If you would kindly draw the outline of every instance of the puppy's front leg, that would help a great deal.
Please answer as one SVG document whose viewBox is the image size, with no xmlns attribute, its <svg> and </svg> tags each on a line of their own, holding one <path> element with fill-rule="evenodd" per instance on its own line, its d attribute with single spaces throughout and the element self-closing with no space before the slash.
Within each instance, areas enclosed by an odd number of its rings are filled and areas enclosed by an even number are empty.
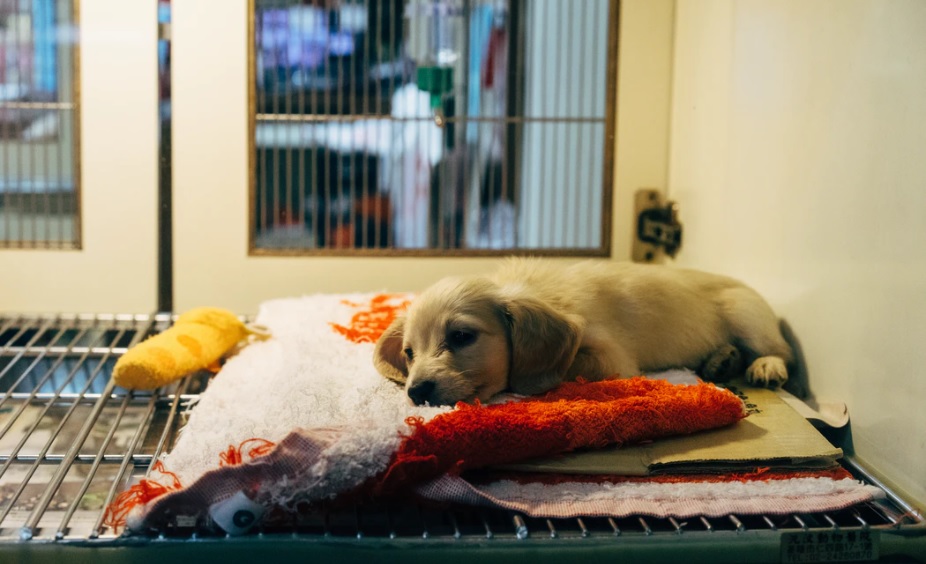
<svg viewBox="0 0 926 564">
<path fill-rule="evenodd" d="M 785 360 L 777 356 L 764 356 L 755 360 L 749 367 L 746 372 L 746 379 L 751 385 L 773 388 L 782 386 L 788 381 L 788 373 Z"/>
<path fill-rule="evenodd" d="M 592 349 L 585 347 L 580 347 L 577 352 L 574 361 L 567 372 L 566 379 L 570 381 L 574 381 L 580 377 L 590 381 L 595 381 L 605 379 L 611 376 L 617 376 L 612 374 L 607 362 L 597 353 Z"/>
</svg>

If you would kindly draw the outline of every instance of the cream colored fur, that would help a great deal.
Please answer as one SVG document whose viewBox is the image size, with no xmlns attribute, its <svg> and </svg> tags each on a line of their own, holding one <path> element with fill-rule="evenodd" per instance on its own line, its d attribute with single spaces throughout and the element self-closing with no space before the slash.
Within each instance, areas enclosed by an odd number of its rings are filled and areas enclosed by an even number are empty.
<svg viewBox="0 0 926 564">
<path fill-rule="evenodd" d="M 752 384 L 774 387 L 785 383 L 792 352 L 779 331 L 779 320 L 761 295 L 732 278 L 673 267 L 602 261 L 579 263 L 569 266 L 542 259 L 512 259 L 491 276 L 443 279 L 419 295 L 402 318 L 397 319 L 378 342 L 373 360 L 382 375 L 404 384 L 412 402 L 433 405 L 487 399 L 504 390 L 525 394 L 543 393 L 565 380 L 628 377 L 651 371 L 679 367 L 698 368 L 741 354 L 751 361 L 745 375 Z"/>
</svg>

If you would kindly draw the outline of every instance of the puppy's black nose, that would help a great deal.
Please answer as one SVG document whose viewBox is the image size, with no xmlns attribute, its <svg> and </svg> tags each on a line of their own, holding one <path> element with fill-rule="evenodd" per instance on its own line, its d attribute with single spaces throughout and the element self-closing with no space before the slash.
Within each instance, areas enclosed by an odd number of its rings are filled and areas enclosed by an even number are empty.
<svg viewBox="0 0 926 564">
<path fill-rule="evenodd" d="M 422 405 L 427 402 L 431 402 L 431 396 L 435 389 L 435 382 L 426 380 L 415 384 L 408 389 L 407 393 L 410 399 L 417 405 Z"/>
</svg>

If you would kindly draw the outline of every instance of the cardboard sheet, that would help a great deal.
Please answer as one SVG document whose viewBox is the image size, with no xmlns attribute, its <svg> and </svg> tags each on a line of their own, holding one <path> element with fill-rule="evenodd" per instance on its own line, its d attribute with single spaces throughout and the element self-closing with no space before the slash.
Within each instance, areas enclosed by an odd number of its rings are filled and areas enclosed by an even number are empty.
<svg viewBox="0 0 926 564">
<path fill-rule="evenodd" d="M 842 455 L 842 450 L 833 446 L 796 410 L 774 391 L 749 387 L 738 381 L 726 386 L 743 400 L 750 413 L 749 417 L 729 427 L 682 437 L 670 438 L 646 444 L 573 453 L 557 457 L 503 466 L 508 470 L 573 474 L 650 475 L 662 473 L 711 472 L 723 472 L 760 467 L 807 469 L 831 468 Z"/>
</svg>

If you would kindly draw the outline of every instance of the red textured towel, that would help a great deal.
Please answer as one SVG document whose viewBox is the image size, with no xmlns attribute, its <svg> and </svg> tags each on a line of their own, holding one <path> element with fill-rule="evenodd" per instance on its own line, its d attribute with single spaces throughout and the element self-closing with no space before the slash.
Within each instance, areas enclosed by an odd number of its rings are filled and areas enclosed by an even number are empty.
<svg viewBox="0 0 926 564">
<path fill-rule="evenodd" d="M 443 474 L 568 452 L 580 448 L 591 448 L 640 442 L 668 436 L 687 434 L 731 424 L 747 416 L 742 403 L 734 394 L 708 384 L 680 385 L 639 377 L 633 379 L 567 383 L 540 398 L 491 406 L 469 406 L 461 403 L 454 411 L 437 416 L 427 423 L 417 423 L 414 433 L 402 443 L 392 464 L 377 484 L 376 491 L 387 492 Z"/>
</svg>

